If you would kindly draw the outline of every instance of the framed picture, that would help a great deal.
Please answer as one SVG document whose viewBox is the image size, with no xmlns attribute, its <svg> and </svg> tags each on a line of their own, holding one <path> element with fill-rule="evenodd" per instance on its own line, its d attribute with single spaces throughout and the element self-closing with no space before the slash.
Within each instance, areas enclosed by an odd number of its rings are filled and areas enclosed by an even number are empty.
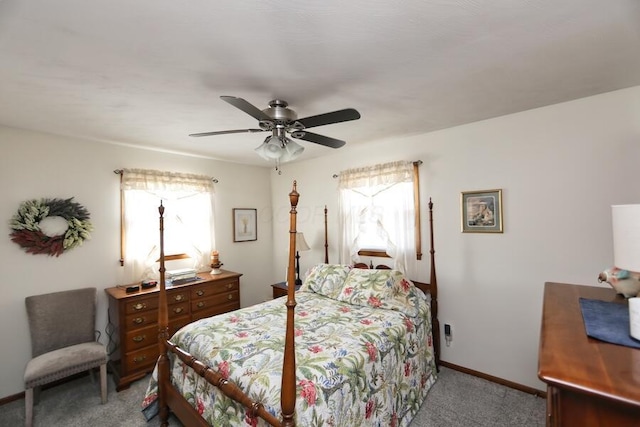
<svg viewBox="0 0 640 427">
<path fill-rule="evenodd" d="M 494 189 L 492 190 L 461 192 L 461 210 L 462 232 L 469 233 L 503 233 L 502 198 L 502 189 Z"/>
<path fill-rule="evenodd" d="M 257 240 L 257 209 L 233 208 L 233 220 L 234 242 L 255 241 Z"/>
</svg>

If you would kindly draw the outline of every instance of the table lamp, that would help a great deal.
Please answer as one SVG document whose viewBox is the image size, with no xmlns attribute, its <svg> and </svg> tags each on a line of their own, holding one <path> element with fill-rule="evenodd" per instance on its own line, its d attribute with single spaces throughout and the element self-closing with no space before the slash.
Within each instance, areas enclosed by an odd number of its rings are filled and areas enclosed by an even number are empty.
<svg viewBox="0 0 640 427">
<path fill-rule="evenodd" d="M 299 264 L 300 254 L 299 256 L 299 251 L 306 251 L 310 250 L 310 248 L 305 240 L 304 236 L 302 232 L 297 232 L 296 235 L 296 276 L 295 285 L 298 286 L 302 284 L 302 281 L 300 277 Z"/>
</svg>

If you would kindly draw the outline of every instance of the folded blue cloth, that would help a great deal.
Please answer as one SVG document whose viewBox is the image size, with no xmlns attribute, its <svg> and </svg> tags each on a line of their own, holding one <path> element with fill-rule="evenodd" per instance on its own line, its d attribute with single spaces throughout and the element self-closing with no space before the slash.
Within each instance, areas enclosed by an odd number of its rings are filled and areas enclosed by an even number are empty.
<svg viewBox="0 0 640 427">
<path fill-rule="evenodd" d="M 609 343 L 640 349 L 640 341 L 636 340 L 630 336 L 629 310 L 627 305 L 611 302 L 583 298 L 579 298 L 580 305 L 587 335 L 590 337 Z"/>
</svg>

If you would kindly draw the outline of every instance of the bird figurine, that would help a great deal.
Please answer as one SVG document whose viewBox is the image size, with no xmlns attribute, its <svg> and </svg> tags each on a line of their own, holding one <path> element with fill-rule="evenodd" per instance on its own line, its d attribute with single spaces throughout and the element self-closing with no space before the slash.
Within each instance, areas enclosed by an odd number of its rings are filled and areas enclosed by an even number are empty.
<svg viewBox="0 0 640 427">
<path fill-rule="evenodd" d="M 614 267 L 612 267 L 601 272 L 598 277 L 598 283 L 606 282 L 615 290 L 617 294 L 621 294 L 626 298 L 640 296 L 640 273 L 632 272 Z"/>
</svg>

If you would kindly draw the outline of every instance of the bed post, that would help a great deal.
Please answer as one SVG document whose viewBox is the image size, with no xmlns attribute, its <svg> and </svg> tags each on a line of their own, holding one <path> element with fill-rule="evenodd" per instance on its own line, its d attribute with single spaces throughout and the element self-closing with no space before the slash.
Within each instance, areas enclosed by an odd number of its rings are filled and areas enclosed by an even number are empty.
<svg viewBox="0 0 640 427">
<path fill-rule="evenodd" d="M 433 203 L 431 197 L 428 204 L 429 210 L 430 246 L 430 288 L 431 300 L 432 322 L 432 333 L 434 341 L 435 362 L 438 368 L 440 365 L 440 332 L 438 316 L 438 294 L 436 273 L 435 264 L 434 234 L 433 225 Z"/>
<path fill-rule="evenodd" d="M 296 375 L 295 347 L 294 324 L 294 312 L 296 304 L 295 297 L 295 267 L 297 206 L 299 197 L 297 190 L 297 182 L 294 180 L 292 192 L 289 195 L 291 207 L 290 214 L 290 225 L 289 256 L 287 274 L 288 295 L 286 304 L 287 310 L 287 317 L 284 356 L 281 390 L 282 427 L 295 426 Z"/>
<path fill-rule="evenodd" d="M 169 338 L 168 333 L 168 313 L 165 280 L 164 239 L 164 221 L 163 217 L 164 209 L 162 201 L 158 209 L 159 213 L 160 246 L 159 289 L 159 293 L 158 344 L 159 348 L 158 369 L 158 383 L 160 384 L 158 393 L 160 422 L 162 427 L 168 427 L 169 410 L 167 402 L 166 389 L 164 385 L 169 383 L 169 378 L 170 372 L 166 344 L 166 340 Z"/>
<path fill-rule="evenodd" d="M 328 252 L 328 238 L 327 211 L 327 207 L 325 204 L 324 211 L 324 241 L 324 248 L 325 250 L 324 263 L 327 264 L 329 263 Z"/>
</svg>

